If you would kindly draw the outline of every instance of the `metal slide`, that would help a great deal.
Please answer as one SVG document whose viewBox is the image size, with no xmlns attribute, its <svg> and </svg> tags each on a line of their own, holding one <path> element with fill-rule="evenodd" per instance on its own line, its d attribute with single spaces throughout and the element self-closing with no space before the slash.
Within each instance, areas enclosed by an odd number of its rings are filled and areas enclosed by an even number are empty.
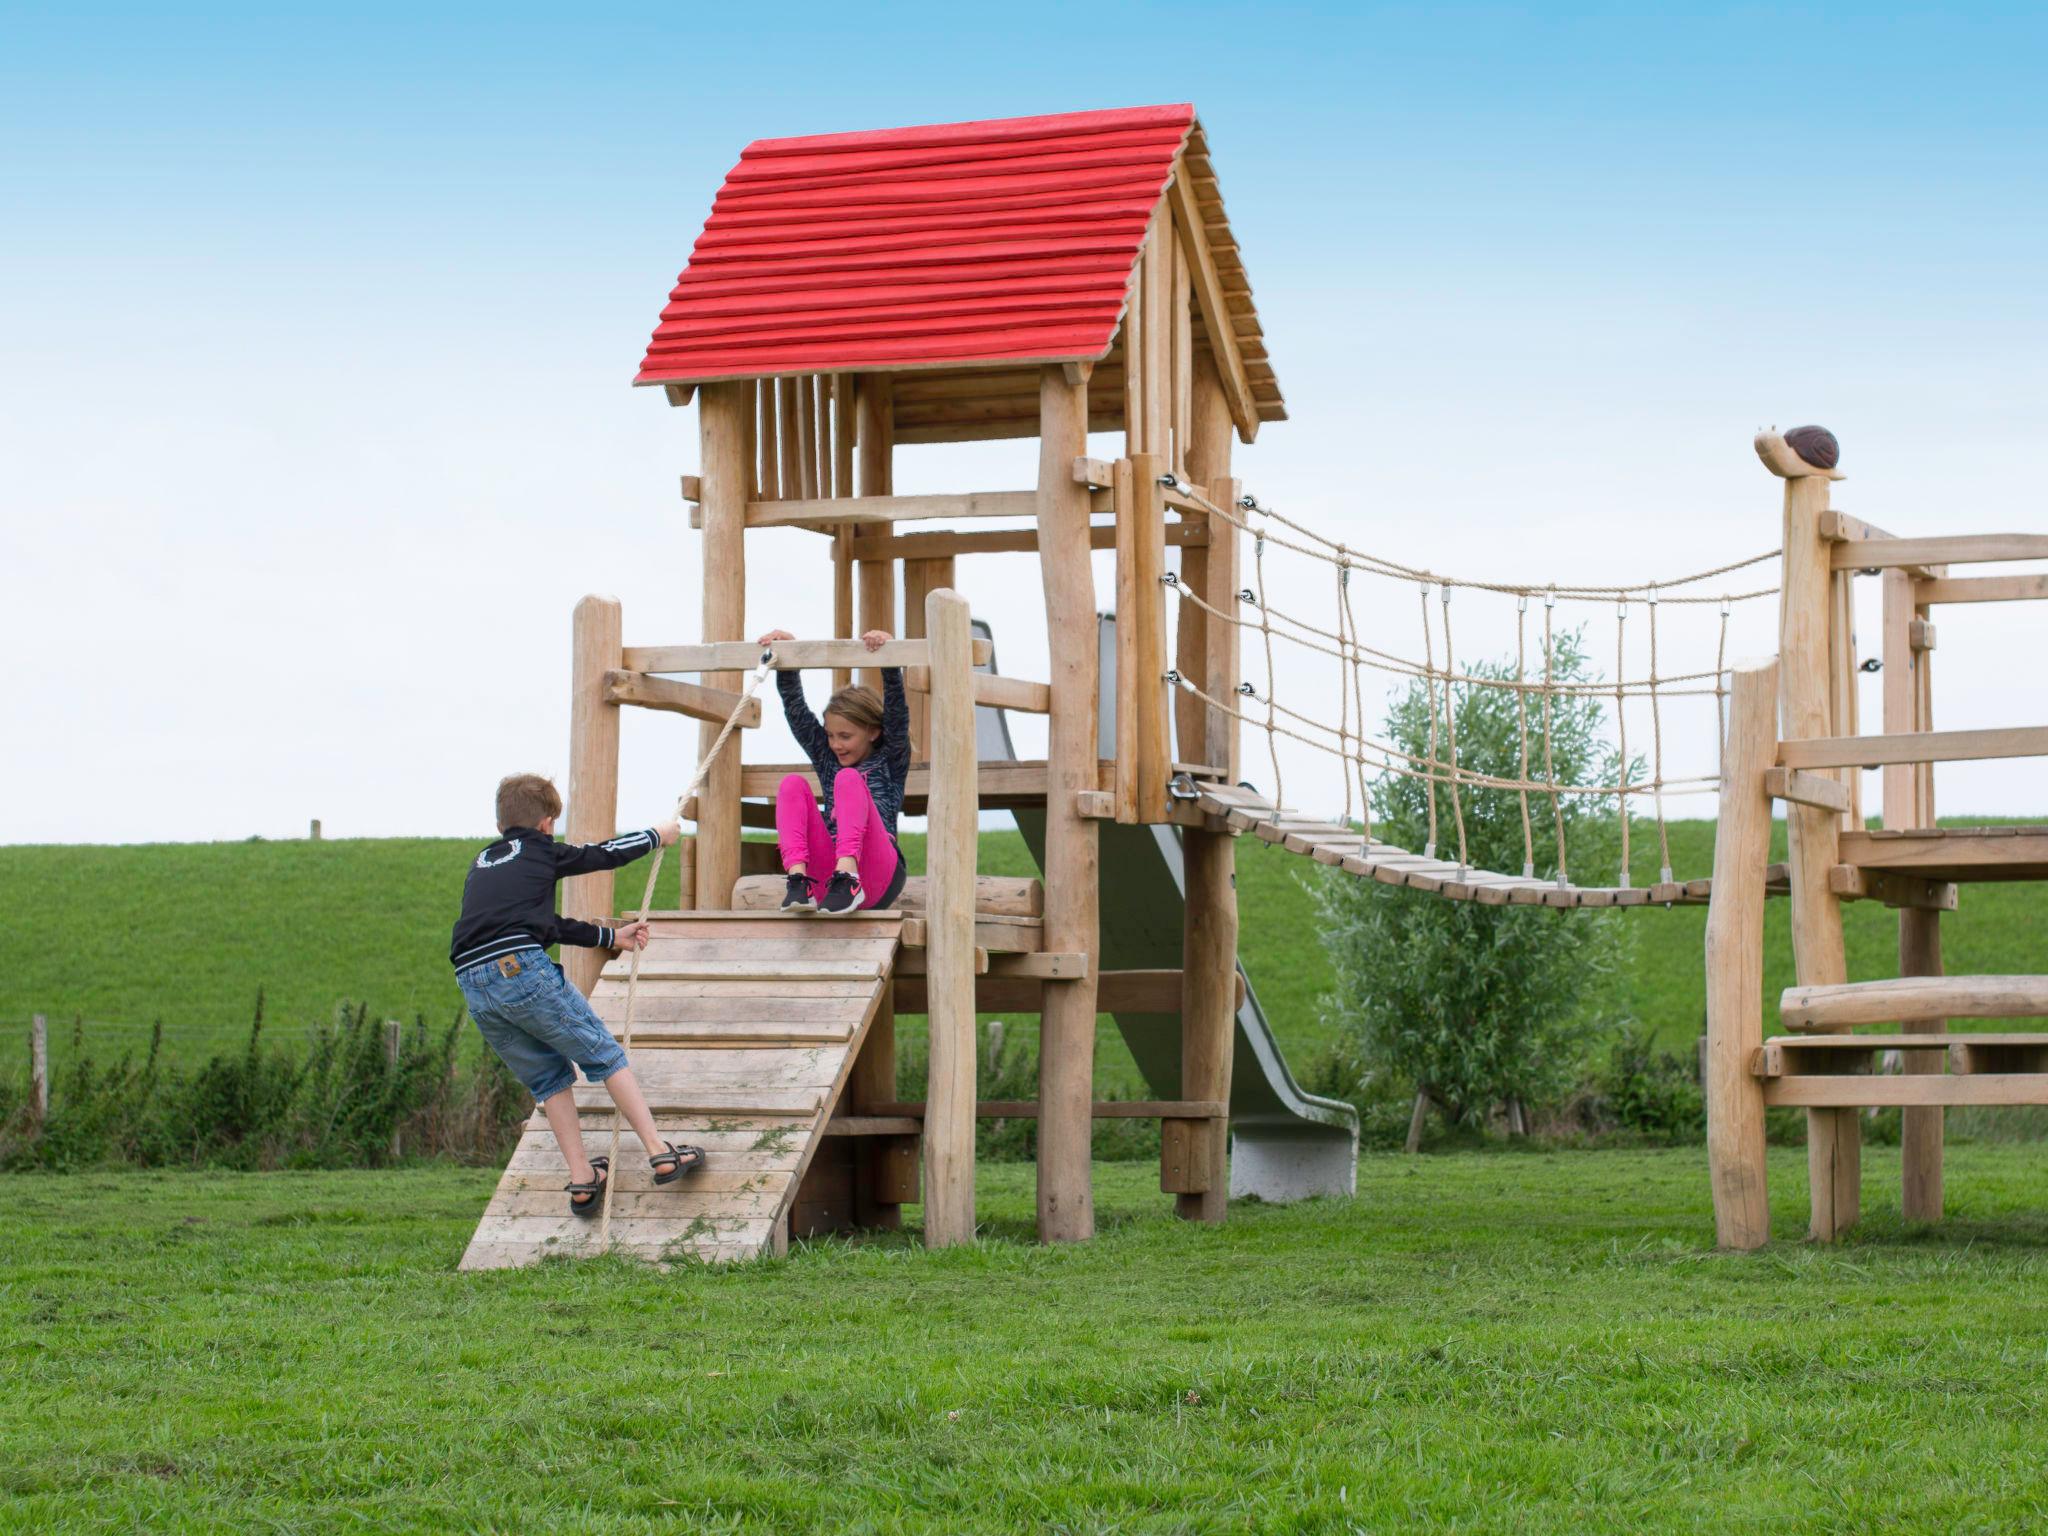
<svg viewBox="0 0 2048 1536">
<path fill-rule="evenodd" d="M 1356 1110 L 1347 1103 L 1308 1094 L 1294 1081 L 1247 977 L 1244 1001 L 1238 1012 L 1231 1099 L 1231 1196 L 1283 1203 L 1317 1195 L 1348 1195 L 1354 1193 L 1358 1134 Z M 1179 829 L 1171 826 L 1127 826 L 1105 821 L 1100 825 L 1101 909 L 1101 964 L 1104 969 L 1179 969 L 1182 959 L 1184 873 Z M 1119 1013 L 1114 1018 L 1151 1092 L 1162 1100 L 1180 1097 L 1180 1018 L 1176 1015 Z M 1115 740 L 1115 618 L 1105 613 L 1099 621 L 1102 691 L 1100 729 L 1102 742 Z M 1002 709 L 984 706 L 977 709 L 977 753 L 983 761 L 1016 760 Z M 1043 811 L 1017 811 L 1014 816 L 1033 857 L 1043 869 L 1045 827 Z M 976 620 L 976 633 L 989 637 L 988 626 Z"/>
</svg>

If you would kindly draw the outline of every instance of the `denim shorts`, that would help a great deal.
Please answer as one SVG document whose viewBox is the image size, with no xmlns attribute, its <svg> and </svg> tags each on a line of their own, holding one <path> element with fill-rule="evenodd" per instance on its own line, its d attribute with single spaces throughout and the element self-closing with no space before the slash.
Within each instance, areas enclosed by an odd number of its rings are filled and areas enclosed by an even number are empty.
<svg viewBox="0 0 2048 1536">
<path fill-rule="evenodd" d="M 560 968 L 537 946 L 461 969 L 456 979 L 482 1037 L 539 1103 L 573 1085 L 578 1067 L 587 1081 L 598 1084 L 628 1065 L 626 1054 L 580 992 L 568 983 Z M 506 962 L 516 966 L 516 974 L 505 975 Z"/>
</svg>

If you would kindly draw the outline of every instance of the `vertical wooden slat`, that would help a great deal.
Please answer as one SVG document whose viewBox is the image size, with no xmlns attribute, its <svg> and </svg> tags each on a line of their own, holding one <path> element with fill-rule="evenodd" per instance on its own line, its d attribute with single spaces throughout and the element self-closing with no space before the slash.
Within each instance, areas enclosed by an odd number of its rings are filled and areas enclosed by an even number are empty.
<svg viewBox="0 0 2048 1536">
<path fill-rule="evenodd" d="M 1913 578 L 1904 570 L 1888 569 L 1882 573 L 1882 639 L 1883 731 L 1890 735 L 1922 730 L 1921 687 L 1929 656 L 1912 646 L 1912 622 L 1915 616 Z M 1910 1221 L 1937 1221 L 1943 1214 L 1944 1110 L 1939 1106 L 1906 1106 L 1901 1113 L 1901 1171 L 1902 1211 Z M 1900 975 L 1942 975 L 1940 913 L 1903 907 L 1898 914 L 1898 954 Z M 1882 768 L 1884 826 L 1908 831 L 1923 826 L 1922 765 L 1902 764 Z M 1909 1073 L 1943 1071 L 1942 1052 L 1902 1052 L 1902 1070 Z M 1914 1026 L 1930 1033 L 1946 1032 L 1946 1020 Z"/>
<path fill-rule="evenodd" d="M 803 497 L 802 453 L 798 424 L 797 380 L 793 377 L 782 377 L 775 380 L 779 477 L 783 499 L 797 499 Z"/>
<path fill-rule="evenodd" d="M 1140 451 L 1156 455 L 1164 465 L 1171 452 L 1172 396 L 1173 288 L 1170 217 L 1162 202 L 1154 217 L 1145 245 L 1141 299 L 1144 308 L 1145 384 L 1145 446 Z"/>
<path fill-rule="evenodd" d="M 832 474 L 832 495 L 840 499 L 854 496 L 854 464 L 856 433 L 853 375 L 841 372 L 830 377 L 830 400 L 833 423 L 831 438 Z M 854 594 L 855 572 L 852 546 L 853 526 L 847 523 L 836 528 L 833 538 L 834 583 L 834 636 L 849 639 L 854 635 Z M 853 675 L 850 667 L 833 671 L 833 689 L 847 687 Z"/>
<path fill-rule="evenodd" d="M 860 496 L 893 495 L 893 380 L 887 374 L 864 374 L 856 383 L 856 477 Z M 858 627 L 861 632 L 876 629 L 896 632 L 896 561 L 882 559 L 858 561 Z M 893 530 L 893 523 L 861 524 L 854 533 L 853 551 L 857 557 L 862 540 L 889 538 Z M 861 672 L 861 680 L 880 690 L 880 671 L 869 669 Z"/>
<path fill-rule="evenodd" d="M 1172 273 L 1170 306 L 1172 336 L 1171 369 L 1172 465 L 1176 473 L 1204 483 L 1189 470 L 1194 406 L 1191 276 L 1182 243 L 1172 230 L 1170 217 L 1162 217 L 1165 248 Z"/>
<path fill-rule="evenodd" d="M 572 687 L 569 762 L 564 837 L 575 843 L 600 842 L 616 834 L 621 707 L 604 700 L 603 674 L 622 665 L 622 611 L 616 598 L 590 595 L 578 602 L 572 623 Z M 586 922 L 602 922 L 613 914 L 613 877 L 609 871 L 572 877 L 563 883 L 561 912 Z M 587 997 L 597 981 L 606 958 L 601 951 L 576 946 L 562 948 L 562 968 L 568 981 Z"/>
<path fill-rule="evenodd" d="M 745 491 L 750 470 L 745 447 L 745 421 L 752 404 L 746 383 L 726 381 L 705 384 L 699 391 L 703 556 L 702 638 L 706 641 L 740 640 L 745 634 L 745 569 L 744 544 Z M 740 864 L 740 733 L 736 733 L 713 762 L 699 796 L 695 879 L 697 907 L 708 910 L 728 909 Z M 729 671 L 705 674 L 709 686 L 737 689 L 743 681 L 741 674 Z M 699 726 L 699 757 L 709 752 L 719 733 L 719 726 L 706 721 Z"/>
<path fill-rule="evenodd" d="M 965 599 L 943 589 L 929 594 L 925 611 L 930 650 L 932 740 L 927 856 L 927 984 L 930 1063 L 924 1138 L 926 1244 L 933 1249 L 973 1240 L 975 1224 L 976 1009 L 975 1005 L 974 887 L 978 816 L 970 615 Z"/>
<path fill-rule="evenodd" d="M 755 436 L 757 463 L 756 479 L 757 499 L 768 500 L 780 499 L 778 424 L 775 380 L 763 379 L 755 382 Z"/>
<path fill-rule="evenodd" d="M 799 495 L 806 500 L 819 498 L 816 396 L 814 375 L 803 375 L 794 380 L 796 396 L 795 410 Z"/>
<path fill-rule="evenodd" d="M 1226 520 L 1212 519 L 1211 540 L 1207 553 L 1208 602 L 1222 612 L 1237 611 L 1241 544 L 1238 527 Z M 1215 622 L 1209 631 L 1205 691 L 1225 704 L 1234 703 L 1242 673 L 1241 654 L 1242 630 L 1235 624 Z M 1222 709 L 1209 709 L 1207 718 L 1206 743 L 1201 761 L 1222 770 L 1226 783 L 1240 782 L 1240 723 L 1234 714 Z M 1240 491 L 1240 481 L 1221 478 L 1210 489 L 1211 498 L 1219 507 L 1235 507 Z"/>
<path fill-rule="evenodd" d="M 1092 1111 L 1099 945 L 1098 823 L 1080 814 L 1079 793 L 1098 790 L 1099 647 L 1089 531 L 1090 495 L 1072 476 L 1072 462 L 1087 452 L 1087 386 L 1069 382 L 1059 367 L 1046 367 L 1040 377 L 1040 455 L 1037 486 L 1040 563 L 1048 624 L 1051 707 L 1048 725 L 1043 941 L 1048 950 L 1085 953 L 1092 958 L 1084 978 L 1044 983 L 1040 1040 L 1037 1214 L 1039 1236 L 1046 1242 L 1086 1240 L 1094 1231 L 1091 1176 Z"/>
<path fill-rule="evenodd" d="M 1707 1043 L 1704 1070 L 1710 1176 L 1719 1246 L 1745 1250 L 1761 1246 L 1769 1237 L 1764 1104 L 1761 1085 L 1751 1067 L 1762 1040 L 1765 880 L 1773 811 L 1763 777 L 1776 758 L 1777 661 L 1739 664 L 1732 673 L 1706 938 Z"/>
</svg>

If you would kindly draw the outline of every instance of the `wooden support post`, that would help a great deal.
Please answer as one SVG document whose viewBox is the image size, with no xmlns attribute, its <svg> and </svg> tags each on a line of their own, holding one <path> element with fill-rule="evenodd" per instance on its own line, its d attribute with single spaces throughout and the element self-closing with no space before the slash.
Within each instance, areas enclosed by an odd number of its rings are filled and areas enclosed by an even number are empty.
<svg viewBox="0 0 2048 1536">
<path fill-rule="evenodd" d="M 1088 488 L 1073 480 L 1072 464 L 1087 448 L 1087 385 L 1069 381 L 1060 367 L 1045 367 L 1040 377 L 1039 551 L 1049 631 L 1051 709 L 1048 728 L 1044 948 L 1099 956 L 1098 827 L 1080 814 L 1079 795 L 1097 790 L 1099 677 L 1095 595 L 1090 556 Z M 1093 1079 L 1098 965 L 1091 964 L 1084 978 L 1044 983 L 1040 1052 L 1037 1214 L 1039 1235 L 1044 1242 L 1086 1240 L 1094 1233 L 1091 1175 Z"/>
<path fill-rule="evenodd" d="M 1135 819 L 1152 825 L 1166 820 L 1172 769 L 1167 672 L 1170 665 L 1167 642 L 1164 543 L 1165 507 L 1162 479 L 1168 461 L 1156 453 L 1135 455 L 1131 462 L 1136 514 L 1132 534 L 1133 576 L 1131 613 L 1134 695 L 1118 695 L 1119 720 L 1128 712 L 1135 722 L 1137 794 Z M 1126 621 L 1120 612 L 1119 632 Z"/>
<path fill-rule="evenodd" d="M 1182 839 L 1185 875 L 1181 1099 L 1230 1102 L 1237 1005 L 1236 974 L 1239 924 L 1234 875 L 1235 838 L 1228 833 L 1183 828 Z M 1168 1128 L 1187 1127 L 1188 1154 L 1180 1160 L 1192 1175 L 1189 1188 L 1177 1190 L 1176 1212 L 1184 1218 L 1221 1223 L 1228 1205 L 1228 1120 L 1219 1117 L 1203 1121 L 1169 1121 L 1162 1123 L 1162 1173 L 1166 1167 Z"/>
<path fill-rule="evenodd" d="M 749 469 L 745 444 L 750 387 L 743 382 L 722 381 L 704 384 L 699 394 L 703 528 L 702 639 L 708 642 L 741 640 L 745 635 L 744 499 Z M 714 760 L 698 799 L 695 895 L 699 910 L 721 910 L 730 906 L 732 891 L 740 872 L 740 738 L 735 736 Z M 704 685 L 736 690 L 744 683 L 741 673 L 727 671 L 703 674 Z M 699 754 L 710 751 L 720 727 L 706 722 L 700 726 Z M 784 484 L 793 465 L 785 458 Z"/>
<path fill-rule="evenodd" d="M 30 1031 L 30 1102 L 35 1127 L 39 1130 L 49 1116 L 50 1080 L 48 1057 L 47 1021 L 44 1015 L 37 1014 L 32 1017 Z"/>
<path fill-rule="evenodd" d="M 925 638 L 926 599 L 931 592 L 954 587 L 955 562 L 951 557 L 931 559 L 907 560 L 903 562 L 903 638 Z M 908 696 L 914 762 L 928 760 L 930 755 L 929 706 L 926 694 L 914 692 Z"/>
<path fill-rule="evenodd" d="M 393 1075 L 397 1073 L 402 1047 L 402 1023 L 396 1019 L 384 1020 L 382 1028 L 384 1050 L 388 1072 Z M 394 1162 L 400 1159 L 402 1153 L 401 1130 L 395 1122 L 391 1130 L 388 1155 Z"/>
<path fill-rule="evenodd" d="M 893 379 L 887 374 L 863 374 L 856 380 L 856 478 L 860 497 L 893 495 Z M 867 560 L 858 563 L 858 632 L 879 629 L 893 633 L 897 630 L 895 561 Z M 887 539 L 893 532 L 893 523 L 863 524 L 855 530 L 853 553 L 856 557 L 863 541 Z M 880 691 L 881 682 L 879 670 L 863 670 L 861 680 Z"/>
<path fill-rule="evenodd" d="M 1834 730 L 1830 663 L 1835 611 L 1830 584 L 1833 544 L 1822 535 L 1821 518 L 1828 509 L 1830 480 L 1821 472 L 1785 474 L 1780 629 L 1779 734 L 1786 742 L 1829 735 Z M 1796 981 L 1801 985 L 1833 985 L 1847 980 L 1841 910 L 1829 877 L 1839 858 L 1839 813 L 1808 805 L 1787 805 L 1792 930 Z M 1811 1237 L 1828 1242 L 1856 1223 L 1860 1201 L 1860 1122 L 1854 1109 L 1809 1109 L 1808 1156 L 1812 1205 Z"/>
<path fill-rule="evenodd" d="M 1238 610 L 1240 531 L 1234 524 L 1212 517 L 1207 570 L 1207 601 L 1222 612 Z M 1213 622 L 1207 640 L 1204 692 L 1228 704 L 1236 699 L 1241 676 L 1241 629 L 1236 624 Z M 1221 770 L 1226 784 L 1240 781 L 1240 721 L 1224 708 L 1207 709 L 1206 746 L 1200 761 Z M 1240 490 L 1239 481 L 1227 477 L 1210 483 L 1210 498 L 1220 507 L 1235 508 Z"/>
<path fill-rule="evenodd" d="M 876 1105 L 898 1101 L 894 984 L 886 985 L 851 1071 L 847 1091 L 853 1115 L 872 1115 Z M 901 1204 L 895 1171 L 904 1150 L 897 1143 L 905 1138 L 875 1137 L 855 1151 L 854 1206 L 856 1225 L 872 1229 L 895 1230 L 901 1226 Z"/>
<path fill-rule="evenodd" d="M 616 598 L 592 595 L 578 602 L 573 616 L 569 767 L 563 835 L 571 843 L 600 842 L 616 834 L 619 761 L 620 706 L 606 701 L 606 675 L 622 666 L 622 614 Z M 607 871 L 572 877 L 563 883 L 562 914 L 588 922 L 603 922 L 613 915 L 613 875 Z M 586 997 L 595 985 L 606 959 L 602 951 L 565 945 L 561 962 L 566 979 Z"/>
<path fill-rule="evenodd" d="M 975 1225 L 975 1155 L 976 1053 L 974 903 L 978 808 L 970 617 L 967 602 L 956 593 L 940 590 L 927 598 L 926 623 L 931 649 L 931 772 L 927 856 L 927 1007 L 930 1041 L 928 1105 L 924 1139 L 926 1244 L 933 1249 L 973 1240 Z"/>
<path fill-rule="evenodd" d="M 1215 487 L 1229 479 L 1234 429 L 1220 376 L 1211 353 L 1205 348 L 1193 356 L 1185 473 L 1191 481 L 1208 489 L 1210 500 L 1222 506 Z M 1213 629 L 1234 632 L 1234 626 L 1210 618 L 1203 609 L 1184 601 L 1177 602 L 1176 665 L 1181 674 L 1217 698 L 1228 696 L 1214 692 L 1210 665 Z M 1181 761 L 1222 766 L 1210 756 L 1209 708 L 1193 695 L 1177 689 L 1174 697 L 1175 749 Z M 1233 526 L 1217 518 L 1203 517 L 1207 543 L 1182 547 L 1179 572 L 1181 583 L 1205 602 L 1215 603 L 1210 577 L 1211 547 L 1236 532 Z M 1234 597 L 1222 610 L 1231 613 L 1236 606 Z"/>
<path fill-rule="evenodd" d="M 1769 1239 L 1764 1103 L 1761 1086 L 1750 1067 L 1762 1040 L 1765 882 L 1773 813 L 1763 774 L 1776 757 L 1777 662 L 1739 664 L 1732 673 L 1705 947 L 1707 1026 L 1703 1064 L 1710 1174 L 1718 1245 L 1725 1248 L 1751 1250 Z"/>
</svg>

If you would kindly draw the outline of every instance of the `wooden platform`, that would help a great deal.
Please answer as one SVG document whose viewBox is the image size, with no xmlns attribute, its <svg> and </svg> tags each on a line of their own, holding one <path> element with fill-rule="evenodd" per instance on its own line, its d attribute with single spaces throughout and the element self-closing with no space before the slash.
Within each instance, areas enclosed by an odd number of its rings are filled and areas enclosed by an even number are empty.
<svg viewBox="0 0 2048 1536">
<path fill-rule="evenodd" d="M 1254 791 L 1221 783 L 1196 781 L 1192 808 L 1202 817 L 1366 879 L 1484 905 L 1525 905 L 1565 909 L 1700 905 L 1710 900 L 1711 882 L 1706 878 L 1642 887 L 1585 886 L 1497 873 L 1459 865 L 1456 861 L 1419 855 L 1397 846 L 1368 838 L 1356 829 L 1280 811 Z M 1786 865 L 1776 864 L 1767 868 L 1766 887 L 1769 894 L 1786 894 L 1788 878 Z"/>
<path fill-rule="evenodd" d="M 2048 1033 L 1793 1036 L 1768 1040 L 1757 1052 L 1751 1070 L 1761 1080 L 1765 1105 L 1848 1108 L 1888 1106 L 2048 1105 Z M 1910 1071 L 1894 1074 L 1868 1072 L 1871 1057 L 1893 1050 L 1913 1058 Z"/>
<path fill-rule="evenodd" d="M 629 1056 L 662 1132 L 673 1139 L 705 1146 L 706 1167 L 679 1184 L 656 1188 L 636 1137 L 624 1130 L 614 1172 L 610 1250 L 655 1262 L 695 1259 L 715 1262 L 783 1251 L 790 1208 L 897 962 L 904 920 L 897 912 L 834 920 L 753 913 L 650 914 L 655 936 L 642 957 Z M 565 1164 L 543 1117 L 536 1110 L 460 1264 L 466 1270 L 524 1265 L 555 1255 L 584 1256 L 594 1253 L 600 1222 L 568 1214 Z M 606 1152 L 614 1119 L 604 1087 L 579 1083 L 574 1091 L 592 1156 Z M 628 960 L 609 963 L 590 1001 L 617 1036 L 623 1031 Z"/>
<path fill-rule="evenodd" d="M 2048 826 L 1997 826 L 1978 828 L 1947 827 L 1891 831 L 1843 831 L 1840 836 L 1840 857 L 1845 864 L 1948 882 L 1999 882 L 2048 880 Z"/>
</svg>

